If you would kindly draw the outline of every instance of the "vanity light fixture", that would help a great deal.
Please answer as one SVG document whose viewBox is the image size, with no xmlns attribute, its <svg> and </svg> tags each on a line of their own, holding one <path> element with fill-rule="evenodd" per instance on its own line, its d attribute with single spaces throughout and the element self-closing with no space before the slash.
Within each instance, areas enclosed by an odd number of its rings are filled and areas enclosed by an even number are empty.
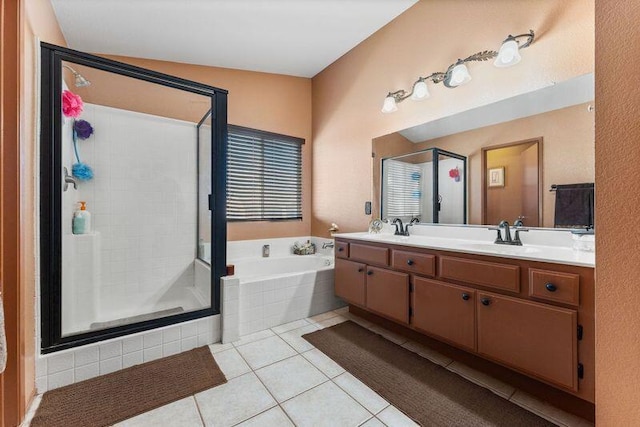
<svg viewBox="0 0 640 427">
<path fill-rule="evenodd" d="M 487 50 L 476 53 L 464 59 L 460 59 L 455 63 L 449 66 L 446 72 L 436 72 L 424 77 L 419 77 L 412 87 L 411 92 L 408 92 L 402 89 L 394 92 L 389 92 L 385 98 L 382 109 L 382 113 L 389 113 L 397 111 L 397 103 L 401 102 L 408 98 L 418 101 L 428 98 L 430 96 L 427 84 L 427 80 L 435 84 L 442 82 L 446 87 L 454 88 L 467 83 L 471 80 L 471 76 L 465 63 L 477 61 L 486 61 L 495 57 L 494 66 L 501 68 L 508 67 L 517 64 L 522 59 L 519 50 L 527 47 L 534 41 L 534 31 L 530 29 L 529 33 L 522 34 L 514 36 L 510 35 L 504 40 L 498 52 L 491 50 Z M 521 45 L 519 39 L 526 38 Z"/>
</svg>

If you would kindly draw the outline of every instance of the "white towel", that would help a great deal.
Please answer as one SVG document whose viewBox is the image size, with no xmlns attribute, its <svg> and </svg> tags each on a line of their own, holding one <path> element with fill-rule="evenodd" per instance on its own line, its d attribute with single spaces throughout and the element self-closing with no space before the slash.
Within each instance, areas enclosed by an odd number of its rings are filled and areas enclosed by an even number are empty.
<svg viewBox="0 0 640 427">
<path fill-rule="evenodd" d="M 5 331 L 4 313 L 2 297 L 0 293 L 0 373 L 4 372 L 6 367 L 7 357 L 7 347 Z"/>
</svg>

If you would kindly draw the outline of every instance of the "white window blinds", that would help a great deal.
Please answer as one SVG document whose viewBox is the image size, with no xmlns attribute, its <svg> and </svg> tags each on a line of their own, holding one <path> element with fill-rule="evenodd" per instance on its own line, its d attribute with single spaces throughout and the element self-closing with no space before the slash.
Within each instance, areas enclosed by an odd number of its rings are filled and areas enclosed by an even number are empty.
<svg viewBox="0 0 640 427">
<path fill-rule="evenodd" d="M 302 219 L 302 151 L 303 139 L 236 126 L 228 125 L 227 199 L 227 221 L 289 220 Z"/>
<path fill-rule="evenodd" d="M 389 159 L 384 161 L 383 168 L 383 174 L 386 200 L 383 200 L 385 211 L 385 216 L 389 218 L 397 217 L 404 218 L 420 217 L 422 206 L 422 190 L 421 192 L 423 170 L 420 164 L 413 164 Z"/>
</svg>

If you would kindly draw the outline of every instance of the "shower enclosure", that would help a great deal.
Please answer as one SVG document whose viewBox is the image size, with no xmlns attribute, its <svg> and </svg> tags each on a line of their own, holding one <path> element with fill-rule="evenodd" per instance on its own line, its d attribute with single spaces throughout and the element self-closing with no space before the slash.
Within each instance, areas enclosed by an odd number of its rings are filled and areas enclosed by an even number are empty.
<svg viewBox="0 0 640 427">
<path fill-rule="evenodd" d="M 41 327 L 42 349 L 45 353 L 187 320 L 219 313 L 220 277 L 224 274 L 226 251 L 225 188 L 226 184 L 226 91 L 209 86 L 71 50 L 42 43 L 42 77 L 40 209 L 41 273 Z M 206 251 L 211 268 L 206 277 L 195 272 L 195 261 Z M 80 202 L 84 202 L 87 210 L 79 212 Z"/>
<path fill-rule="evenodd" d="M 430 148 L 425 150 L 382 159 L 381 190 L 381 217 L 389 219 L 399 218 L 406 222 L 416 218 L 423 223 L 466 224 L 467 218 L 467 157 L 437 148 Z"/>
</svg>

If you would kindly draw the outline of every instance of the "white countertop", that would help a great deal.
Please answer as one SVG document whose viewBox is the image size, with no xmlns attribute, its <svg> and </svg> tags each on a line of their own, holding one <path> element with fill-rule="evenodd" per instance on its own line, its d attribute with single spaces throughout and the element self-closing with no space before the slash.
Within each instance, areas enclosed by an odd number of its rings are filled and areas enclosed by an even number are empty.
<svg viewBox="0 0 640 427">
<path fill-rule="evenodd" d="M 454 252 L 467 253 L 499 257 L 587 267 L 595 267 L 595 253 L 591 252 L 574 250 L 571 246 L 561 245 L 528 244 L 523 238 L 523 246 L 515 246 L 494 244 L 492 239 L 483 240 L 463 238 L 451 238 L 430 236 L 422 234 L 407 236 L 397 236 L 389 233 L 371 234 L 367 232 L 333 234 L 335 238 L 341 238 L 422 248 L 444 250 Z"/>
</svg>

